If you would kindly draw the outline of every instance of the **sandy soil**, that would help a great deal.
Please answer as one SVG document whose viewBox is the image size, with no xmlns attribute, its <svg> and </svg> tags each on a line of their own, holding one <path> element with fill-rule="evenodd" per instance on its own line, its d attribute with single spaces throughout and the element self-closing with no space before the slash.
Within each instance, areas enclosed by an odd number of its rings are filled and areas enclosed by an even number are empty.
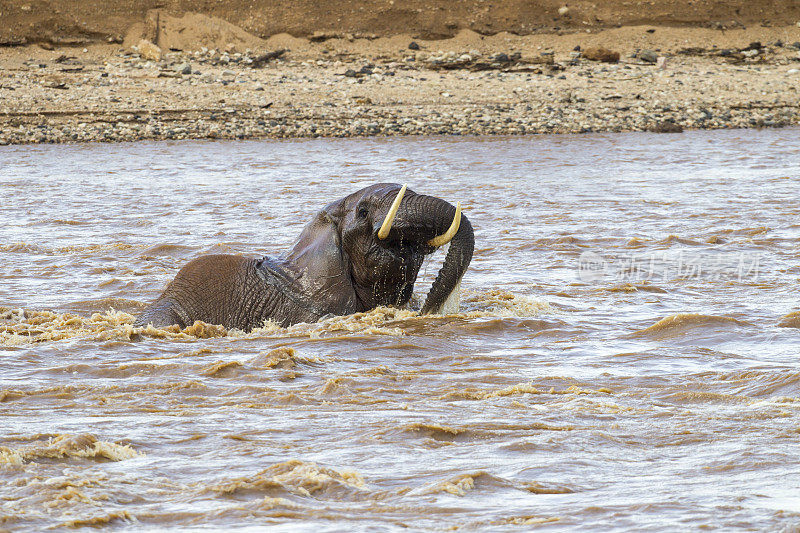
<svg viewBox="0 0 800 533">
<path fill-rule="evenodd" d="M 448 0 L 339 0 L 335 2 L 312 0 L 279 1 L 275 0 L 226 0 L 222 3 L 203 0 L 143 0 L 2 0 L 0 4 L 0 43 L 21 43 L 48 40 L 54 42 L 82 42 L 122 38 L 132 24 L 143 21 L 148 10 L 159 7 L 173 15 L 194 12 L 220 17 L 261 37 L 284 33 L 306 38 L 317 32 L 387 36 L 407 33 L 417 38 L 429 39 L 455 36 L 460 30 L 469 29 L 482 34 L 491 34 L 506 31 L 522 35 L 539 32 L 571 32 L 637 25 L 695 26 L 729 28 L 790 25 L 800 21 L 800 3 L 796 0 L 778 2 L 763 0 L 653 0 L 645 2 L 621 0 L 466 0 L 455 2 Z"/>
<path fill-rule="evenodd" d="M 587 32 L 483 35 L 464 29 L 451 39 L 422 40 L 409 33 L 377 38 L 325 35 L 307 39 L 279 33 L 264 40 L 218 21 L 193 15 L 178 19 L 160 11 L 160 23 L 133 25 L 124 44 L 36 45 L 0 48 L 0 143 L 99 141 L 151 139 L 440 134 L 494 134 L 650 130 L 678 131 L 682 128 L 768 127 L 800 124 L 800 25 L 754 26 L 732 29 L 660 26 L 630 26 Z M 164 47 L 159 56 L 148 61 L 135 46 L 144 36 Z M 619 53 L 619 63 L 604 63 L 587 59 L 598 46 Z M 264 59 L 268 52 L 280 52 L 280 57 Z"/>
</svg>

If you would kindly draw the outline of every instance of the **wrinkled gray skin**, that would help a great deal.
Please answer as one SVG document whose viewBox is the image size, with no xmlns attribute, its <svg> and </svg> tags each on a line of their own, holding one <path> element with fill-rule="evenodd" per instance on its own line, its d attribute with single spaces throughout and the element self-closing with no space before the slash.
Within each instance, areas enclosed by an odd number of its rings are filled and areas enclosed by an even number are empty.
<svg viewBox="0 0 800 533">
<path fill-rule="evenodd" d="M 343 315 L 370 310 L 380 305 L 401 306 L 409 302 L 417 275 L 425 257 L 435 250 L 426 242 L 446 232 L 455 214 L 455 207 L 440 199 L 407 190 L 389 234 L 385 240 L 377 239 L 377 233 L 400 187 L 396 184 L 377 184 L 361 190 L 328 205 L 306 226 L 290 253 L 284 259 L 255 259 L 232 255 L 206 255 L 193 260 L 182 268 L 160 297 L 139 316 L 135 325 L 142 326 L 149 324 L 160 327 L 176 324 L 183 328 L 197 320 L 248 331 L 270 320 L 284 326 L 302 322 L 314 322 L 327 315 Z M 462 214 L 459 230 L 452 240 L 446 258 L 422 308 L 423 313 L 437 313 L 460 281 L 472 258 L 474 243 L 473 229 L 467 217 Z"/>
</svg>

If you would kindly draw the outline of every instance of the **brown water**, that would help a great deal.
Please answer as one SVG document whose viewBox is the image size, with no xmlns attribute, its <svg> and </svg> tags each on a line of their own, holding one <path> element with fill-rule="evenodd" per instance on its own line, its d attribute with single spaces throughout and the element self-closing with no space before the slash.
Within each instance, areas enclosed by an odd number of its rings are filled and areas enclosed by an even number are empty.
<svg viewBox="0 0 800 533">
<path fill-rule="evenodd" d="M 778 529 L 800 525 L 800 218 L 800 130 L 774 130 L 506 138 L 147 143 L 0 147 L 0 413 L 0 529 L 26 530 L 111 524 L 116 528 L 200 527 L 330 531 L 574 529 Z M 476 230 L 476 254 L 462 286 L 462 315 L 419 317 L 413 311 L 388 309 L 285 329 L 267 327 L 249 334 L 204 325 L 181 331 L 134 330 L 132 317 L 156 296 L 181 265 L 201 253 L 282 254 L 314 212 L 331 200 L 378 181 L 408 182 L 413 189 L 463 203 Z M 424 293 L 436 272 L 440 254 L 424 271 L 417 293 Z"/>
</svg>

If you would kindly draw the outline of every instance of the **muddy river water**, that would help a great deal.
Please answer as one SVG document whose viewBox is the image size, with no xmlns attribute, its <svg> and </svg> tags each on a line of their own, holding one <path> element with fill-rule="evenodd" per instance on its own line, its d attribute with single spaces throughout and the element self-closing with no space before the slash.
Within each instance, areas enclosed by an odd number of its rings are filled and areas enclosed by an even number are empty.
<svg viewBox="0 0 800 533">
<path fill-rule="evenodd" d="M 775 130 L 493 138 L 435 138 L 102 144 L 0 147 L 0 531 L 111 525 L 117 529 L 197 528 L 337 531 L 574 529 L 675 531 L 680 529 L 771 530 L 800 526 L 800 129 Z M 415 191 L 461 202 L 476 231 L 475 257 L 463 281 L 460 314 L 422 317 L 411 310 L 386 309 L 282 329 L 267 325 L 248 334 L 203 324 L 184 330 L 134 330 L 132 320 L 190 258 L 217 252 L 281 256 L 318 208 L 363 186 L 383 181 L 406 182 Z M 423 268 L 416 292 L 424 295 L 443 259 L 441 251 Z"/>
</svg>

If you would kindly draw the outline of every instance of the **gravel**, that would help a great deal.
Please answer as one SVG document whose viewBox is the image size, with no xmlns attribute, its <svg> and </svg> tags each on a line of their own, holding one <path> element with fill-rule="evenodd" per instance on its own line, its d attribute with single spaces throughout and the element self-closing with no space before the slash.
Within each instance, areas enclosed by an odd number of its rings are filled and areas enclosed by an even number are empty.
<svg viewBox="0 0 800 533">
<path fill-rule="evenodd" d="M 450 58 L 465 65 L 488 64 L 488 70 L 430 70 L 427 51 L 415 62 L 404 61 L 405 53 L 394 59 L 356 57 L 309 60 L 276 59 L 254 69 L 250 54 L 226 54 L 213 50 L 195 54 L 170 53 L 161 61 L 147 61 L 134 54 L 121 52 L 97 59 L 76 58 L 57 61 L 19 55 L 15 61 L 0 59 L 0 144 L 128 141 L 151 139 L 334 137 L 412 135 L 505 135 L 736 128 L 800 125 L 800 98 L 795 52 L 785 46 L 786 55 L 744 57 L 732 62 L 721 56 L 673 55 L 664 70 L 636 61 L 615 64 L 592 62 L 570 53 L 537 64 L 509 51 L 486 54 L 487 62 L 474 49 L 448 54 L 433 52 L 433 58 Z"/>
</svg>

